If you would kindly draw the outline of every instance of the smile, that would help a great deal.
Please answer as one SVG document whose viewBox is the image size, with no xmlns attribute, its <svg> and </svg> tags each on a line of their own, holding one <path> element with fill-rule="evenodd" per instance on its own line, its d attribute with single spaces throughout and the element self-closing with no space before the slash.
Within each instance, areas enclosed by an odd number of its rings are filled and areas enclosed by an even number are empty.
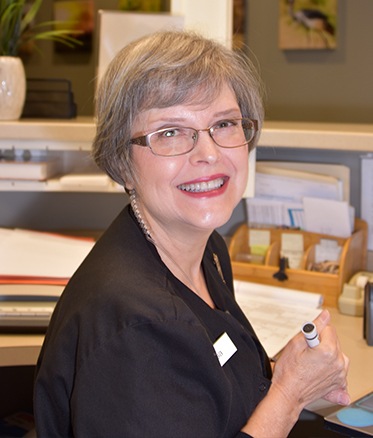
<svg viewBox="0 0 373 438">
<path fill-rule="evenodd" d="M 217 178 L 217 179 L 209 181 L 197 183 L 187 184 L 182 184 L 178 186 L 179 189 L 184 191 L 196 193 L 207 192 L 218 189 L 219 188 L 223 186 L 225 182 L 225 178 Z"/>
</svg>

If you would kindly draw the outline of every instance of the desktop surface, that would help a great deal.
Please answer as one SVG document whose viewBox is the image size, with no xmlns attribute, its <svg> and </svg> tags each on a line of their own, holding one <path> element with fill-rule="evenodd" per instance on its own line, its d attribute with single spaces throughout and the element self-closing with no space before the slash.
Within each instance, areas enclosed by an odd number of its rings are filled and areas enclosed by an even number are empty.
<svg viewBox="0 0 373 438">
<path fill-rule="evenodd" d="M 332 318 L 332 323 L 336 327 L 343 351 L 350 359 L 350 364 L 348 380 L 348 388 L 352 401 L 356 400 L 373 390 L 372 368 L 373 366 L 373 347 L 368 345 L 363 337 L 363 317 L 348 316 L 340 314 L 336 308 L 329 308 Z M 24 366 L 35 365 L 45 336 L 41 334 L 0 334 L 0 367 L 11 366 Z M 326 415 L 336 410 L 336 406 L 325 401 L 318 401 L 306 408 L 322 415 Z"/>
</svg>

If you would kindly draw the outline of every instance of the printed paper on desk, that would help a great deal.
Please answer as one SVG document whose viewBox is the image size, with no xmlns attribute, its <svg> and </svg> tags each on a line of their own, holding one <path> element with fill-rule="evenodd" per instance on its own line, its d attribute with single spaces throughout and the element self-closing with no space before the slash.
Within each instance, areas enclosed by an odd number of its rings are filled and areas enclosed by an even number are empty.
<svg viewBox="0 0 373 438">
<path fill-rule="evenodd" d="M 312 232 L 331 235 L 346 238 L 351 236 L 353 225 L 353 209 L 349 206 L 347 202 L 343 202 L 316 198 L 303 198 L 304 214 L 304 220 L 305 230 Z"/>
</svg>

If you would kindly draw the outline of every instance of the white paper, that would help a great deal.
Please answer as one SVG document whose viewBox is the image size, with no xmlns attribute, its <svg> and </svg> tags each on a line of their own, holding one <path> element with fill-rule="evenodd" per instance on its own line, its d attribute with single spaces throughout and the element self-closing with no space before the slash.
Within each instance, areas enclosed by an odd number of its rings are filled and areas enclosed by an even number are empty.
<svg viewBox="0 0 373 438">
<path fill-rule="evenodd" d="M 303 205 L 300 203 L 295 203 L 285 202 L 281 200 L 261 198 L 254 197 L 246 199 L 246 204 L 248 220 L 248 224 L 260 224 L 280 226 L 297 227 L 303 228 Z"/>
<path fill-rule="evenodd" d="M 361 163 L 361 218 L 367 222 L 368 226 L 368 250 L 373 250 L 373 156 L 370 156 L 362 158 Z"/>
<path fill-rule="evenodd" d="M 301 202 L 303 197 L 317 197 L 326 199 L 343 200 L 342 182 L 335 178 L 325 179 L 325 177 L 319 179 L 306 179 L 306 173 L 296 172 L 297 177 L 281 175 L 261 173 L 257 172 L 255 182 L 255 197 L 263 197 L 281 199 L 290 202 Z"/>
<path fill-rule="evenodd" d="M 70 278 L 94 245 L 94 241 L 82 239 L 66 237 L 47 233 L 17 229 L 0 229 L 0 275 L 6 275 L 61 278 Z"/>
<path fill-rule="evenodd" d="M 335 178 L 337 182 L 339 180 L 342 193 L 342 200 L 345 201 L 350 202 L 350 168 L 347 166 L 339 164 L 321 163 L 278 161 L 269 161 L 258 161 L 256 167 L 258 172 L 263 169 L 270 167 L 276 169 L 284 169 L 292 171 L 304 172 L 309 175 L 324 176 Z"/>
<path fill-rule="evenodd" d="M 314 262 L 319 263 L 327 261 L 337 262 L 339 261 L 342 248 L 337 242 L 330 239 L 320 239 L 320 243 L 315 246 L 315 258 Z"/>
<path fill-rule="evenodd" d="M 234 280 L 236 299 L 241 308 L 252 325 L 258 337 L 269 357 L 275 357 L 286 345 L 293 336 L 300 332 L 302 325 L 306 322 L 311 321 L 319 315 L 322 309 L 320 307 L 323 300 L 322 295 L 315 293 L 306 292 L 290 289 Z"/>
<path fill-rule="evenodd" d="M 351 209 L 347 202 L 343 202 L 316 198 L 303 198 L 304 214 L 304 228 L 306 231 L 346 238 L 350 236 L 352 232 L 351 213 Z"/>
<path fill-rule="evenodd" d="M 283 232 L 281 235 L 281 256 L 288 259 L 289 268 L 296 269 L 300 268 L 301 262 L 303 257 L 304 249 L 304 241 L 303 234 L 299 233 L 289 233 Z"/>
</svg>

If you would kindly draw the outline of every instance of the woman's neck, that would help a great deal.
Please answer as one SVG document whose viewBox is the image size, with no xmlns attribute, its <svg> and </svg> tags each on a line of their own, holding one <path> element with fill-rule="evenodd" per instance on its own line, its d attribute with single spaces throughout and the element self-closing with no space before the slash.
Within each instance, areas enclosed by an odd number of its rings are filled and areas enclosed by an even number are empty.
<svg viewBox="0 0 373 438">
<path fill-rule="evenodd" d="M 195 233 L 187 232 L 184 228 L 178 231 L 168 226 L 165 227 L 155 221 L 150 220 L 145 216 L 134 195 L 131 198 L 131 206 L 136 218 L 148 240 L 152 242 L 156 248 L 163 262 L 172 273 L 176 277 L 209 305 L 214 308 L 214 304 L 208 291 L 202 266 L 202 261 L 208 237 L 207 233 Z"/>
</svg>

